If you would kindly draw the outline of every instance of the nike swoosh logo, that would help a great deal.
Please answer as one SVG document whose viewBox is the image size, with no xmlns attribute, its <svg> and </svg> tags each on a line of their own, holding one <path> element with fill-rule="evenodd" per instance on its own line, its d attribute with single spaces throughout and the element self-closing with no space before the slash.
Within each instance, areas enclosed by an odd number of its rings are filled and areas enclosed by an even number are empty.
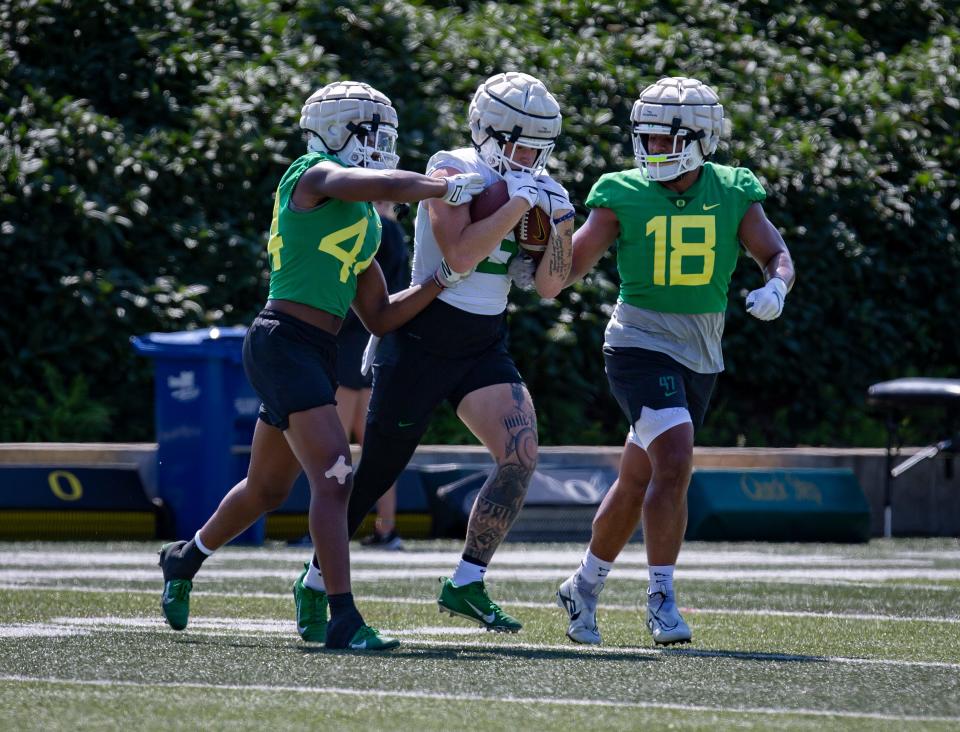
<svg viewBox="0 0 960 732">
<path fill-rule="evenodd" d="M 405 421 L 399 421 L 398 423 L 398 427 L 402 428 L 411 426 L 415 423 L 412 421 L 407 422 Z"/>
<path fill-rule="evenodd" d="M 494 613 L 488 614 L 490 615 L 485 615 L 469 601 L 465 600 L 466 604 L 487 624 L 493 623 L 496 618 Z"/>
<path fill-rule="evenodd" d="M 297 629 L 298 627 L 298 633 L 302 635 L 304 633 L 308 630 L 308 626 L 302 626 L 298 624 Z"/>
<path fill-rule="evenodd" d="M 712 210 L 712 209 L 717 207 L 721 204 L 714 204 L 710 205 L 704 204 L 703 206 L 703 210 L 706 211 Z"/>
</svg>

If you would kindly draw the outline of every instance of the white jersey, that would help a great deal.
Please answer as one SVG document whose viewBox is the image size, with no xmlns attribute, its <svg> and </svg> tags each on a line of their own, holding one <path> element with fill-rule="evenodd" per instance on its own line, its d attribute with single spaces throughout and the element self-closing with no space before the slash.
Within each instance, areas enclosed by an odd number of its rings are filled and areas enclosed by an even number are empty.
<svg viewBox="0 0 960 732">
<path fill-rule="evenodd" d="M 516 249 L 515 245 L 506 250 L 502 247 L 497 247 L 484 262 L 493 264 L 486 269 L 504 270 L 502 274 L 476 271 L 455 287 L 443 291 L 437 298 L 450 305 L 470 313 L 482 315 L 498 315 L 506 309 L 511 280 L 506 273 L 506 265 Z M 416 217 L 412 283 L 422 282 L 430 277 L 440 265 L 442 254 L 435 238 L 424 203 L 420 201 Z M 439 168 L 452 168 L 464 173 L 473 172 L 482 174 L 486 188 L 501 179 L 489 166 L 482 162 L 474 148 L 462 148 L 452 151 L 439 151 L 427 163 L 426 175 Z M 508 236 L 509 241 L 513 239 L 512 231 Z"/>
</svg>

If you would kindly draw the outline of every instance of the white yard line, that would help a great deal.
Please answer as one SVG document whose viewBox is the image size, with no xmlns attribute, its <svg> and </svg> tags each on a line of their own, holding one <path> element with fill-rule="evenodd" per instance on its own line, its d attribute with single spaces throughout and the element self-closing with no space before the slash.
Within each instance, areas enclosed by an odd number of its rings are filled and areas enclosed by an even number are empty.
<svg viewBox="0 0 960 732">
<path fill-rule="evenodd" d="M 304 694 L 326 694 L 336 696 L 373 697 L 385 699 L 406 699 L 440 701 L 517 704 L 533 708 L 542 705 L 631 709 L 671 710 L 715 714 L 736 714 L 774 716 L 809 716 L 821 718 L 863 719 L 900 722 L 960 722 L 960 717 L 924 715 L 902 715 L 872 712 L 779 707 L 733 707 L 628 701 L 550 697 L 489 696 L 476 694 L 455 694 L 431 692 L 341 687 L 282 686 L 202 683 L 196 682 L 154 682 L 122 681 L 107 679 L 64 679 L 15 675 L 0 675 L 0 682 L 88 686 L 111 688 L 122 687 L 153 689 L 157 688 Z"/>
<path fill-rule="evenodd" d="M 916 616 L 902 616 L 873 613 L 846 613 L 811 611 L 795 611 L 760 608 L 743 609 L 733 608 L 703 608 L 683 606 L 682 610 L 693 614 L 772 617 L 825 618 L 841 620 L 914 623 L 918 622 L 960 624 L 960 617 Z M 29 592 L 36 591 L 71 592 L 92 594 L 155 595 L 159 593 L 159 589 L 94 588 L 73 586 L 45 586 L 26 584 L 0 584 L 0 590 L 8 590 Z M 255 598 L 277 600 L 290 600 L 291 594 L 285 593 L 201 590 L 197 594 L 206 597 L 235 598 Z M 381 603 L 432 606 L 437 602 L 432 598 L 419 598 L 360 595 L 356 599 L 361 603 Z M 510 601 L 509 607 L 537 609 L 553 609 L 557 606 L 552 602 Z M 600 604 L 600 612 L 611 611 L 636 612 L 642 607 L 638 604 Z"/>
<path fill-rule="evenodd" d="M 678 560 L 681 566 L 749 566 L 886 567 L 928 567 L 946 557 L 933 551 L 928 554 L 914 552 L 866 558 L 836 554 L 806 553 L 788 555 L 756 551 L 690 550 L 683 549 Z M 0 554 L 0 566 L 93 567 L 98 565 L 135 567 L 156 566 L 156 555 L 151 550 L 137 553 L 45 551 L 20 550 Z M 452 566 L 459 560 L 460 550 L 388 552 L 351 547 L 351 563 L 356 566 Z M 577 567 L 583 556 L 583 548 L 551 551 L 501 548 L 496 555 L 496 564 L 501 566 Z M 311 548 L 252 550 L 228 547 L 216 555 L 215 562 L 299 564 L 310 557 Z M 617 566 L 647 566 L 645 551 L 632 549 L 623 552 L 617 559 Z"/>
<path fill-rule="evenodd" d="M 905 580 L 960 581 L 960 567 L 950 569 L 910 568 L 879 568 L 824 567 L 815 569 L 763 568 L 690 569 L 682 566 L 677 569 L 677 579 L 734 582 L 767 582 L 835 584 L 841 582 Z M 123 582 L 151 582 L 160 580 L 159 568 L 44 568 L 0 569 L 0 583 L 28 582 L 38 580 L 89 580 Z M 357 581 L 401 580 L 434 578 L 450 574 L 456 564 L 414 568 L 354 568 L 351 577 Z M 225 568 L 211 564 L 203 568 L 201 577 L 206 580 L 227 580 L 295 578 L 296 567 L 273 568 L 249 567 Z M 530 565 L 524 568 L 494 567 L 486 576 L 492 580 L 562 581 L 576 568 L 575 564 L 571 566 L 551 568 Z M 647 568 L 626 568 L 618 565 L 610 576 L 620 579 L 647 581 Z"/>
</svg>

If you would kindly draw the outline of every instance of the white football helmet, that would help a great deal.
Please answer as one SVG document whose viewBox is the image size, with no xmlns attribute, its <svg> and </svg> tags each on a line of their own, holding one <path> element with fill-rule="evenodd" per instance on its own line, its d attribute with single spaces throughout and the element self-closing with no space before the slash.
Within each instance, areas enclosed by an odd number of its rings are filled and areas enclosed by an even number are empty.
<svg viewBox="0 0 960 732">
<path fill-rule="evenodd" d="M 668 181 L 697 168 L 716 150 L 723 130 L 723 108 L 714 89 L 694 79 L 682 77 L 666 77 L 645 88 L 633 106 L 631 113 L 633 147 L 638 166 L 645 170 L 649 179 L 656 181 Z M 647 145 L 650 134 L 673 136 L 673 152 L 664 154 L 651 154 Z"/>
<path fill-rule="evenodd" d="M 381 169 L 395 169 L 400 159 L 396 152 L 398 116 L 389 98 L 366 83 L 347 81 L 339 81 L 326 85 L 312 94 L 301 109 L 300 127 L 308 133 L 308 150 L 335 155 L 347 165 Z"/>
<path fill-rule="evenodd" d="M 562 118 L 558 103 L 541 81 L 525 73 L 509 72 L 492 76 L 479 86 L 470 104 L 468 116 L 472 140 L 482 160 L 500 175 L 514 169 L 537 176 L 543 172 L 550 154 L 560 133 Z M 535 161 L 530 165 L 524 165 L 516 160 L 517 145 L 537 150 Z M 513 144 L 510 155 L 505 149 L 507 144 Z"/>
</svg>

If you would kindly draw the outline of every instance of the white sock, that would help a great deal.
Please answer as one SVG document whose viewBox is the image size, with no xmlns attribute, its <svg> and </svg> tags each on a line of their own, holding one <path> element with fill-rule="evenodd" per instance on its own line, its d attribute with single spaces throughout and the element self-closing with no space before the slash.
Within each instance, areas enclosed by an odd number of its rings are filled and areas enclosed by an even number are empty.
<svg viewBox="0 0 960 732">
<path fill-rule="evenodd" d="M 308 569 L 303 581 L 304 586 L 316 591 L 326 592 L 325 584 L 320 570 L 311 561 L 308 566 Z"/>
<path fill-rule="evenodd" d="M 483 580 L 487 568 L 483 566 L 467 561 L 461 558 L 451 579 L 456 586 L 461 587 L 465 585 Z"/>
<path fill-rule="evenodd" d="M 579 571 L 581 581 L 592 587 L 598 584 L 604 583 L 612 568 L 613 562 L 603 560 L 595 556 L 588 548 L 581 563 L 581 567 Z"/>
<path fill-rule="evenodd" d="M 673 593 L 673 578 L 675 565 L 648 565 L 649 577 L 649 583 L 650 589 L 655 591 L 659 587 L 668 595 Z"/>
<path fill-rule="evenodd" d="M 200 531 L 198 530 L 195 535 L 194 542 L 196 546 L 203 554 L 207 556 L 211 556 L 214 552 L 214 550 L 207 548 L 202 541 L 200 537 Z"/>
</svg>

